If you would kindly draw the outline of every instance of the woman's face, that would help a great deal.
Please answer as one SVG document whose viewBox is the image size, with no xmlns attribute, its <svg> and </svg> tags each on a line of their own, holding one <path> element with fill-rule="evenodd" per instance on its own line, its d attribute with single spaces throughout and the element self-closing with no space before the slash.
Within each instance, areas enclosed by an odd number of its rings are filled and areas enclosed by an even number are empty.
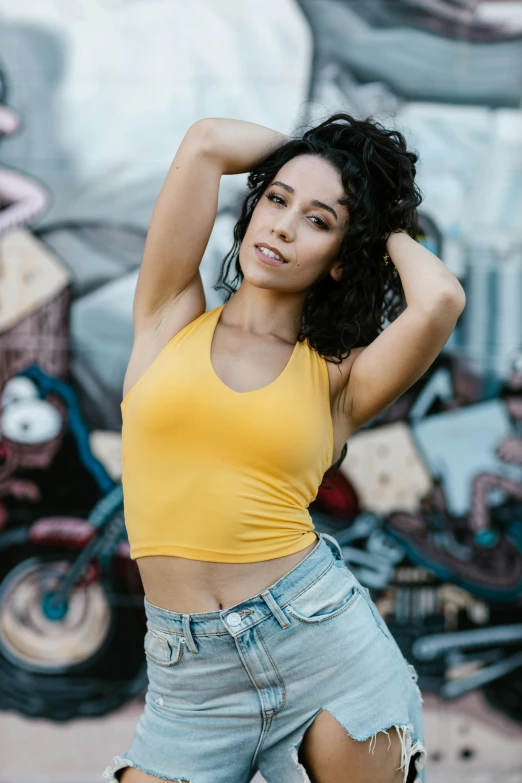
<svg viewBox="0 0 522 783">
<path fill-rule="evenodd" d="M 334 166 L 320 157 L 306 154 L 293 158 L 282 167 L 264 192 L 254 210 L 240 249 L 239 260 L 245 279 L 255 286 L 294 293 L 308 290 L 318 279 L 330 274 L 336 279 L 341 276 L 340 263 L 337 259 L 343 237 L 347 227 L 348 212 L 346 207 L 339 204 L 338 199 L 345 197 L 340 174 Z M 277 265 L 267 263 L 257 256 L 256 245 L 267 243 L 285 259 L 285 263 Z"/>
</svg>

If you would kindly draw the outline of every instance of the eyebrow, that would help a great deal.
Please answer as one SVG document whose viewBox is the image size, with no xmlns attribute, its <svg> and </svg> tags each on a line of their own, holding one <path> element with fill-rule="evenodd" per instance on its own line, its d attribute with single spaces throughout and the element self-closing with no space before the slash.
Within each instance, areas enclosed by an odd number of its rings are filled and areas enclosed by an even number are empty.
<svg viewBox="0 0 522 783">
<path fill-rule="evenodd" d="M 316 199 L 311 201 L 311 205 L 322 208 L 328 211 L 338 220 L 338 216 L 335 210 L 330 206 Z M 293 187 L 287 184 L 280 181 L 276 181 L 271 184 L 274 186 L 276 185 L 281 187 L 288 192 L 293 195 L 295 195 L 295 191 Z M 337 201 L 340 203 L 340 200 Z"/>
</svg>

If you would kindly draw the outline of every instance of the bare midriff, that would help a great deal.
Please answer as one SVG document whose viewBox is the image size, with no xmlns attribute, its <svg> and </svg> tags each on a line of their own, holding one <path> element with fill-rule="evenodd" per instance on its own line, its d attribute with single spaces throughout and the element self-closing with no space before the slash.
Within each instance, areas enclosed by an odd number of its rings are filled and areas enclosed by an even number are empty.
<svg viewBox="0 0 522 783">
<path fill-rule="evenodd" d="M 292 554 L 269 560 L 247 563 L 228 563 L 199 561 L 173 556 L 149 556 L 136 559 L 147 600 L 154 605 L 179 613 L 190 613 L 209 612 L 229 608 L 258 594 L 272 585 L 305 558 L 318 544 L 317 540 L 304 549 Z"/>
</svg>

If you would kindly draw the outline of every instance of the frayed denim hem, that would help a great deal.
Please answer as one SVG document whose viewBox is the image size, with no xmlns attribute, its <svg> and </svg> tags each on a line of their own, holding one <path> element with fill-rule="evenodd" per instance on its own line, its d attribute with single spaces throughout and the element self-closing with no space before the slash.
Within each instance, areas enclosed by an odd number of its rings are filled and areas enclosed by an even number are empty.
<svg viewBox="0 0 522 783">
<path fill-rule="evenodd" d="M 400 768 L 403 772 L 403 783 L 408 783 L 412 759 L 415 766 L 416 772 L 420 772 L 425 766 L 426 762 L 426 750 L 424 744 L 419 740 L 413 740 L 412 735 L 414 728 L 412 724 L 405 725 L 395 725 L 401 744 L 401 759 Z M 298 759 L 298 753 L 302 738 L 301 741 L 291 748 L 291 752 L 292 758 L 302 776 L 303 783 L 311 783 L 310 779 L 305 769 Z M 343 727 L 350 737 L 358 741 L 366 741 L 370 738 L 369 748 L 369 752 L 374 753 L 377 734 L 382 732 L 388 735 L 390 745 L 389 729 L 383 729 L 378 732 L 363 739 L 354 737 L 344 725 Z M 416 776 L 412 783 L 422 783 L 421 777 Z"/>
<path fill-rule="evenodd" d="M 155 771 L 144 767 L 123 756 L 114 756 L 111 764 L 106 767 L 103 773 L 103 780 L 108 781 L 108 783 L 119 783 L 119 779 L 114 774 L 126 767 L 133 767 L 162 780 L 167 780 L 176 783 L 191 783 L 191 778 L 183 777 L 173 777 L 162 775 Z"/>
</svg>

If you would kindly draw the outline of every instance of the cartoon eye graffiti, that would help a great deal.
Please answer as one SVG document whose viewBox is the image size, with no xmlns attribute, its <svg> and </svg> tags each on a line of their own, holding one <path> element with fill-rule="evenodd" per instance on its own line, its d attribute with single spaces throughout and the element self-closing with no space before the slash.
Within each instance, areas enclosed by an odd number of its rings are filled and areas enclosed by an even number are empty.
<svg viewBox="0 0 522 783">
<path fill-rule="evenodd" d="M 3 410 L 0 420 L 0 430 L 2 435 L 9 440 L 22 444 L 37 444 L 47 442 L 59 434 L 62 424 L 62 418 L 58 411 L 47 401 L 39 399 L 27 399 L 13 402 Z"/>
</svg>

